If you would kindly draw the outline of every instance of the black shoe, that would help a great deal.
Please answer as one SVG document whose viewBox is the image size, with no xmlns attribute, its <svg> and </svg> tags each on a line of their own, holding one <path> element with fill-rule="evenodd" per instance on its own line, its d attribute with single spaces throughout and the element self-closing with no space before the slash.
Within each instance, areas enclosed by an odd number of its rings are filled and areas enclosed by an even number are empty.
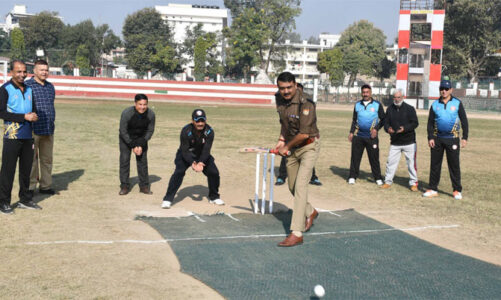
<svg viewBox="0 0 501 300">
<path fill-rule="evenodd" d="M 320 186 L 323 184 L 317 179 L 319 178 L 312 180 L 310 180 L 309 184 L 314 185 Z"/>
<path fill-rule="evenodd" d="M 5 204 L 0 204 L 0 212 L 4 214 L 13 214 L 14 212 L 14 210 L 9 206 L 11 205 Z"/>
<path fill-rule="evenodd" d="M 39 193 L 44 194 L 51 195 L 55 195 L 56 193 L 56 191 L 50 188 L 48 189 L 39 189 Z"/>
<path fill-rule="evenodd" d="M 39 205 L 32 201 L 23 202 L 19 201 L 17 204 L 17 208 L 26 209 L 33 209 L 40 210 L 43 208 L 39 206 Z"/>
<path fill-rule="evenodd" d="M 275 183 L 275 185 L 279 186 L 284 184 L 285 182 L 285 180 L 279 177 Z"/>
</svg>

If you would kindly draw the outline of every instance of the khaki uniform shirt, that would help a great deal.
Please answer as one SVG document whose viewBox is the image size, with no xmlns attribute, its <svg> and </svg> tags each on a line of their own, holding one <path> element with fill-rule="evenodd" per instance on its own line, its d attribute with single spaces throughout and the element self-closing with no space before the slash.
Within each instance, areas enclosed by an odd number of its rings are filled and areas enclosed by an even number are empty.
<svg viewBox="0 0 501 300">
<path fill-rule="evenodd" d="M 281 128 L 281 134 L 285 139 L 286 143 L 290 141 L 298 134 L 308 134 L 309 138 L 319 137 L 319 131 L 316 124 L 317 123 L 315 104 L 313 101 L 306 99 L 301 91 L 298 89 L 295 95 L 290 101 L 285 100 L 280 94 L 277 94 L 276 99 L 277 112 L 279 113 Z"/>
</svg>

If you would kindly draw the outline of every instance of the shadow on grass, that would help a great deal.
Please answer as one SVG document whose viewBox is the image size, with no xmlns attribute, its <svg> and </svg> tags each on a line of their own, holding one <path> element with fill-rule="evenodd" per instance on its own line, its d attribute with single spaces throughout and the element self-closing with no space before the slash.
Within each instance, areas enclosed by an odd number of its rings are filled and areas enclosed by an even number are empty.
<svg viewBox="0 0 501 300">
<path fill-rule="evenodd" d="M 73 170 L 55 174 L 52 175 L 53 184 L 53 188 L 56 192 L 69 190 L 68 189 L 69 184 L 73 182 L 78 180 L 84 173 L 84 169 L 76 169 L 78 170 Z M 38 193 L 36 196 L 36 202 L 41 202 L 55 195 L 42 194 Z"/>
<path fill-rule="evenodd" d="M 172 204 L 174 205 L 174 204 L 179 202 L 185 198 L 190 198 L 195 201 L 199 201 L 199 202 L 203 200 L 204 196 L 208 196 L 209 191 L 207 186 L 197 185 L 193 185 L 195 186 L 189 186 L 179 190 L 176 195 L 174 199 Z"/>
<path fill-rule="evenodd" d="M 343 168 L 335 166 L 330 166 L 330 169 L 333 174 L 347 181 L 349 176 L 349 168 Z M 374 177 L 373 179 L 372 173 L 366 172 L 360 169 L 358 179 L 362 179 L 367 180 L 374 182 L 375 182 Z"/>
<path fill-rule="evenodd" d="M 130 178 L 130 190 L 132 190 L 133 189 L 135 185 L 139 184 L 139 177 L 137 176 Z M 149 175 L 149 181 L 150 185 L 155 182 L 157 182 L 161 180 L 162 178 L 158 176 L 154 175 Z"/>
</svg>

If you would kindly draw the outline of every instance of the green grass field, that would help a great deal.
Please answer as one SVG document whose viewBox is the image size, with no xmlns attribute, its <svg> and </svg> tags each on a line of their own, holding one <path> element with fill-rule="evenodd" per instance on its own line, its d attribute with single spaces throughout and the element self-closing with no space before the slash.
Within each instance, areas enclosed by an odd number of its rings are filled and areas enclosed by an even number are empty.
<svg viewBox="0 0 501 300">
<path fill-rule="evenodd" d="M 230 213 L 249 212 L 254 186 L 255 155 L 237 153 L 238 148 L 246 146 L 275 146 L 279 131 L 278 115 L 272 106 L 264 107 L 184 104 L 151 102 L 150 106 L 156 113 L 156 129 L 149 147 L 149 170 L 154 194 L 150 196 L 139 194 L 137 184 L 128 196 L 119 196 L 118 161 L 118 127 L 121 111 L 133 102 L 58 100 L 56 104 L 57 115 L 54 156 L 54 187 L 62 193 L 52 197 L 35 196 L 43 211 L 17 211 L 13 216 L 0 215 L 0 247 L 3 259 L 0 275 L 0 298 L 23 299 L 41 298 L 50 299 L 84 298 L 95 299 L 138 298 L 193 298 L 219 298 L 218 294 L 194 279 L 179 272 L 178 262 L 167 244 L 128 244 L 112 243 L 99 245 L 79 243 L 32 245 L 32 242 L 77 241 L 159 240 L 158 233 L 134 217 L 141 214 L 168 216 L 181 215 L 187 211 L 211 215 L 219 210 Z M 430 200 L 408 190 L 405 158 L 401 158 L 394 185 L 390 190 L 379 190 L 371 177 L 367 157 L 363 158 L 360 178 L 354 187 L 346 183 L 348 173 L 351 147 L 347 139 L 352 114 L 350 108 L 320 104 L 318 111 L 318 125 L 321 135 L 321 152 L 317 165 L 317 173 L 324 186 L 310 188 L 310 199 L 314 206 L 332 210 L 351 208 L 392 226 L 412 226 L 458 224 L 460 228 L 444 231 L 415 233 L 419 237 L 455 251 L 501 265 L 501 202 L 499 150 L 501 146 L 501 121 L 482 118 L 470 118 L 470 143 L 461 153 L 463 200 L 454 201 L 445 158 L 439 188 L 440 196 Z M 221 196 L 228 204 L 220 209 L 209 205 L 206 198 L 205 177 L 188 172 L 180 191 L 181 195 L 171 210 L 160 210 L 160 204 L 174 166 L 173 162 L 181 128 L 190 121 L 191 112 L 198 106 L 206 110 L 209 124 L 215 129 L 216 136 L 212 152 L 221 174 Z M 420 115 L 418 133 L 418 173 L 421 189 L 427 186 L 429 172 L 429 152 L 426 140 L 427 114 Z M 275 187 L 277 207 L 292 207 L 292 199 L 286 187 Z M 381 167 L 384 173 L 389 144 L 389 136 L 380 130 Z M 131 176 L 137 183 L 135 163 L 131 161 Z M 13 202 L 17 202 L 18 187 L 16 182 L 13 191 Z"/>
</svg>

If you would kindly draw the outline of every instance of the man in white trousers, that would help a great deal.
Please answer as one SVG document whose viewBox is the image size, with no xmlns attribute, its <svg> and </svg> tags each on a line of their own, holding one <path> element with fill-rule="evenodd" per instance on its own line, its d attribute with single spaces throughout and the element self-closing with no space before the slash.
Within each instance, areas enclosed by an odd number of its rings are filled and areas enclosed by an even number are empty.
<svg viewBox="0 0 501 300">
<path fill-rule="evenodd" d="M 399 163 L 402 152 L 405 155 L 410 178 L 409 181 L 410 191 L 418 191 L 418 183 L 416 161 L 416 140 L 415 129 L 419 126 L 416 111 L 412 106 L 404 102 L 402 90 L 397 90 L 394 95 L 393 100 L 393 104 L 387 108 L 384 128 L 386 132 L 390 134 L 391 143 L 386 167 L 385 182 L 382 188 L 387 189 L 391 187 L 395 173 Z"/>
</svg>

